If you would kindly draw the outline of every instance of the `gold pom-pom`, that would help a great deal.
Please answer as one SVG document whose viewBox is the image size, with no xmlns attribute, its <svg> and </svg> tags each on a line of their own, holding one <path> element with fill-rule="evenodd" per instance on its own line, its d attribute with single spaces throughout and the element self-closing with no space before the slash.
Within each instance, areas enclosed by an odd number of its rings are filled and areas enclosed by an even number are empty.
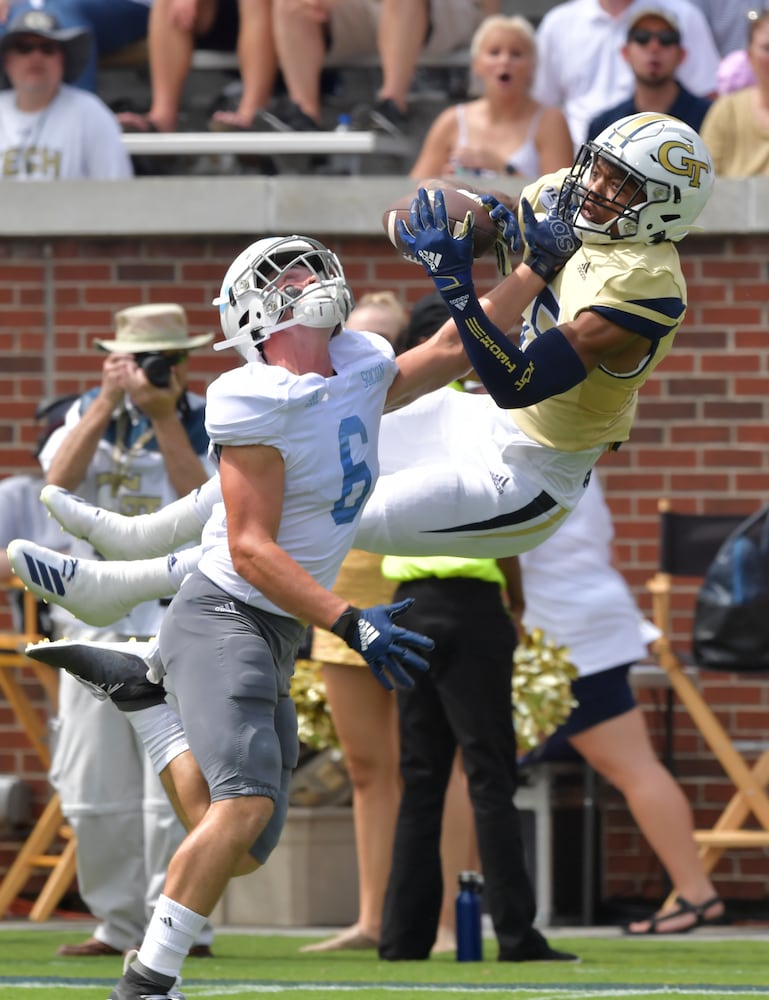
<svg viewBox="0 0 769 1000">
<path fill-rule="evenodd" d="M 321 666 L 318 662 L 307 659 L 297 659 L 290 690 L 297 712 L 299 740 L 312 749 L 319 751 L 329 748 L 339 748 L 339 743 L 331 717 L 321 673 Z"/>
<path fill-rule="evenodd" d="M 571 693 L 571 681 L 578 677 L 577 668 L 569 661 L 569 650 L 545 639 L 544 632 L 535 628 L 531 633 L 521 632 L 514 656 L 514 667 L 512 689 L 513 713 L 518 747 L 521 752 L 529 751 L 549 736 L 566 720 L 577 703 Z"/>
</svg>

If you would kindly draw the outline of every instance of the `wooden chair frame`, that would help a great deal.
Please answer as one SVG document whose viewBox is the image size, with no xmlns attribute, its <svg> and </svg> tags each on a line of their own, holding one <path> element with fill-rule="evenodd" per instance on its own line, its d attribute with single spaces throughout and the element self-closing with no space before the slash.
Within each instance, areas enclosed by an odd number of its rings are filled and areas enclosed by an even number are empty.
<svg viewBox="0 0 769 1000">
<path fill-rule="evenodd" d="M 652 598 L 652 619 L 662 633 L 652 648 L 660 667 L 666 672 L 672 687 L 735 788 L 735 793 L 711 829 L 696 829 L 694 835 L 706 872 L 712 871 L 726 850 L 744 848 L 769 848 L 769 743 L 742 745 L 733 741 L 685 670 L 692 665 L 685 663 L 674 649 L 671 637 L 671 599 L 676 576 L 699 576 L 714 555 L 719 544 L 744 517 L 722 516 L 720 537 L 714 537 L 700 546 L 698 572 L 685 573 L 666 564 L 664 549 L 665 518 L 675 515 L 667 501 L 661 499 L 659 506 L 661 533 L 660 568 L 646 584 Z M 682 525 L 699 517 L 705 520 L 710 515 L 680 515 Z M 761 829 L 743 829 L 751 815 L 760 825 Z M 740 751 L 741 746 L 745 753 L 759 753 L 757 758 L 751 766 Z M 711 518 L 718 536 L 718 522 Z"/>
<path fill-rule="evenodd" d="M 76 872 L 76 839 L 72 830 L 63 820 L 59 795 L 54 793 L 0 884 L 0 919 L 4 916 L 11 905 L 32 877 L 41 870 L 47 870 L 49 874 L 28 915 L 31 921 L 44 921 L 48 919 L 74 880 Z M 56 671 L 25 656 L 24 651 L 28 644 L 39 641 L 42 637 L 37 631 L 37 599 L 33 593 L 25 590 L 23 594 L 23 623 L 21 632 L 0 633 L 0 688 L 7 699 L 46 771 L 50 768 L 50 755 L 45 724 L 29 699 L 20 681 L 19 671 L 31 667 L 54 707 L 58 699 L 58 680 Z M 24 589 L 21 581 L 15 578 L 8 587 L 12 589 Z"/>
</svg>

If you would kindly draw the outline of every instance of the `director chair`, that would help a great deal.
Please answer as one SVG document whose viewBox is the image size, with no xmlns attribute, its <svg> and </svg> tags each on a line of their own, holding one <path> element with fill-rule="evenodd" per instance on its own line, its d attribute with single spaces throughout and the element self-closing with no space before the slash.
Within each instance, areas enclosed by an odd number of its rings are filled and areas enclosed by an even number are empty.
<svg viewBox="0 0 769 1000">
<path fill-rule="evenodd" d="M 695 830 L 694 836 L 706 871 L 710 873 L 726 850 L 744 848 L 769 848 L 769 742 L 747 741 L 742 743 L 733 741 L 685 670 L 693 665 L 699 673 L 707 668 L 675 650 L 672 637 L 674 613 L 685 610 L 687 600 L 693 602 L 697 587 L 724 540 L 748 515 L 719 515 L 680 513 L 672 510 L 667 499 L 659 501 L 659 569 L 646 585 L 652 597 L 652 618 L 662 634 L 651 647 L 658 663 L 664 669 L 673 688 L 723 769 L 734 785 L 734 795 L 711 828 Z M 752 766 L 747 759 L 748 755 L 754 759 Z"/>
<path fill-rule="evenodd" d="M 54 793 L 0 884 L 0 919 L 33 876 L 43 870 L 49 873 L 30 911 L 29 920 L 46 921 L 73 882 L 76 870 L 76 841 L 73 831 L 63 820 L 58 793 Z M 32 669 L 53 705 L 57 703 L 58 683 L 55 671 L 26 657 L 24 651 L 27 645 L 43 639 L 37 630 L 37 599 L 31 591 L 24 590 L 21 581 L 13 579 L 8 588 L 23 591 L 22 631 L 0 633 L 0 687 L 46 771 L 50 768 L 50 756 L 46 735 L 46 726 L 27 695 L 20 681 L 22 669 Z"/>
</svg>

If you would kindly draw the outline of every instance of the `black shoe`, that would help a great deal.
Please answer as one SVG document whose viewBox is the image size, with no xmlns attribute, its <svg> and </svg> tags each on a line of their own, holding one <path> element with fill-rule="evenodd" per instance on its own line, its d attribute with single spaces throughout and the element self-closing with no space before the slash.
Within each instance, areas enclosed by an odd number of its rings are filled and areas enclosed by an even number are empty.
<svg viewBox="0 0 769 1000">
<path fill-rule="evenodd" d="M 143 966 L 132 954 L 128 956 L 123 975 L 111 992 L 109 1000 L 185 1000 L 185 995 L 179 991 L 176 977 L 163 976 Z"/>
<path fill-rule="evenodd" d="M 27 647 L 24 654 L 32 659 L 52 667 L 66 670 L 84 684 L 98 700 L 111 699 L 119 710 L 129 712 L 165 702 L 165 691 L 163 685 L 150 682 L 146 677 L 147 665 L 141 655 L 131 651 L 132 645 L 145 650 L 147 643 L 114 643 L 83 640 L 65 640 L 43 642 Z"/>
<path fill-rule="evenodd" d="M 517 962 L 540 961 L 572 962 L 577 963 L 582 961 L 578 956 L 567 952 L 554 949 L 545 942 L 542 946 L 538 945 L 533 947 L 529 945 L 511 951 L 499 952 L 498 961 Z"/>
<path fill-rule="evenodd" d="M 382 132 L 398 138 L 403 138 L 406 133 L 408 119 L 406 114 L 400 110 L 393 100 L 389 99 L 378 100 L 373 107 L 360 110 L 355 117 L 355 127 L 360 130 L 372 130 Z"/>
<path fill-rule="evenodd" d="M 320 125 L 313 119 L 304 113 L 299 106 L 288 100 L 274 104 L 269 110 L 263 109 L 257 112 L 254 119 L 253 126 L 256 130 L 285 132 L 308 131 L 321 131 Z"/>
</svg>

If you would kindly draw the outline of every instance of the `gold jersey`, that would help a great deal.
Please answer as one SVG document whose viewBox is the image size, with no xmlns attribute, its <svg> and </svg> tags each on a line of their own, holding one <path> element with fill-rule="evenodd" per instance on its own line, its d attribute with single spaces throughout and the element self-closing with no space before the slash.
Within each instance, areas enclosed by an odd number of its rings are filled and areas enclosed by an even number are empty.
<svg viewBox="0 0 769 1000">
<path fill-rule="evenodd" d="M 653 245 L 618 241 L 613 244 L 583 244 L 552 282 L 546 286 L 525 311 L 520 344 L 522 349 L 548 329 L 573 320 L 585 310 L 593 310 L 608 320 L 648 340 L 650 353 L 633 373 L 612 372 L 609 364 L 597 366 L 584 380 L 570 390 L 530 406 L 509 411 L 513 419 L 528 436 L 545 445 L 564 451 L 578 451 L 601 445 L 610 446 L 628 439 L 635 414 L 638 390 L 670 350 L 686 311 L 686 287 L 675 245 L 668 241 Z M 544 186 L 560 187 L 567 170 L 541 178 L 522 192 L 538 213 L 544 210 L 539 199 Z"/>
</svg>

